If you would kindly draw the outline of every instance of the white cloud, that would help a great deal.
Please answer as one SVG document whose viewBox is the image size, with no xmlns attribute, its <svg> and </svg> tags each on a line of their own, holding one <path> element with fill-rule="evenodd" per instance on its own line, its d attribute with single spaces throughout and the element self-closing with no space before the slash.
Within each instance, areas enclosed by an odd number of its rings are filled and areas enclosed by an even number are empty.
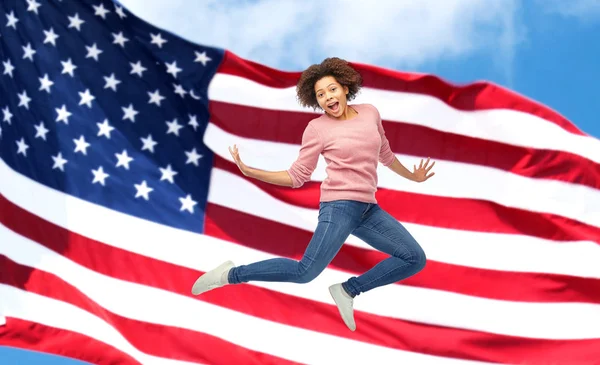
<svg viewBox="0 0 600 365">
<path fill-rule="evenodd" d="M 395 68 L 414 68 L 426 62 L 445 61 L 483 52 L 494 58 L 499 54 L 503 66 L 510 72 L 514 49 L 520 38 L 514 26 L 514 18 L 519 4 L 518 0 L 489 1 L 471 0 L 424 0 L 414 1 L 396 0 L 358 1 L 330 0 L 322 1 L 304 0 L 300 1 L 284 0 L 223 1 L 213 0 L 198 1 L 182 0 L 121 0 L 122 4 L 141 18 L 195 42 L 227 49 L 242 57 L 273 67 L 289 70 L 300 70 L 329 56 L 337 56 L 353 61 Z"/>
</svg>

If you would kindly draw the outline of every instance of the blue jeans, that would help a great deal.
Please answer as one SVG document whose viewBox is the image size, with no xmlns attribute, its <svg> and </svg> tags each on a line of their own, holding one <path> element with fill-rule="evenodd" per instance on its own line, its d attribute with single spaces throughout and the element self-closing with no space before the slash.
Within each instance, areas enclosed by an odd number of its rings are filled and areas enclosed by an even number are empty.
<svg viewBox="0 0 600 365">
<path fill-rule="evenodd" d="M 317 227 L 300 261 L 287 258 L 274 258 L 235 267 L 229 271 L 228 281 L 232 284 L 253 281 L 308 283 L 313 280 L 329 265 L 348 237 L 352 234 L 378 250 L 390 255 L 362 275 L 352 277 L 341 285 L 353 297 L 377 287 L 400 281 L 415 274 L 424 268 L 426 259 L 424 251 L 404 226 L 377 204 L 346 200 L 338 200 L 329 202 L 321 202 L 319 212 Z"/>
</svg>

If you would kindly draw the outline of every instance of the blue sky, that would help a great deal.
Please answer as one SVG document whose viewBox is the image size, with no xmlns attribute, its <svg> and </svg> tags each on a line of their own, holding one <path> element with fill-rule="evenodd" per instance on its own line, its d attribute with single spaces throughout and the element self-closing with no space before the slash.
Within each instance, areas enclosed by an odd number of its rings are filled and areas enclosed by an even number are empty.
<svg viewBox="0 0 600 365">
<path fill-rule="evenodd" d="M 282 2 L 278 0 L 222 1 L 208 0 L 194 3 L 187 0 L 121 0 L 122 4 L 143 18 L 193 41 L 226 48 L 243 57 L 285 70 L 299 70 L 330 55 L 402 70 L 437 74 L 450 82 L 465 83 L 480 80 L 492 81 L 545 104 L 562 114 L 585 132 L 600 139 L 600 0 L 504 0 L 500 1 L 458 0 L 433 0 L 378 2 L 379 9 L 354 2 L 347 15 L 340 7 L 337 18 L 322 12 L 317 2 L 307 1 L 302 8 L 293 6 L 298 2 Z M 57 365 L 83 364 L 75 360 L 0 347 L 0 358 L 3 365 L 22 364 Z M 339 18 L 347 19 L 352 13 L 366 16 L 354 20 L 354 26 L 346 27 Z M 252 32 L 244 31 L 249 19 L 255 21 Z M 276 6 L 278 17 L 271 16 Z M 338 3 L 331 1 L 333 8 Z"/>
</svg>

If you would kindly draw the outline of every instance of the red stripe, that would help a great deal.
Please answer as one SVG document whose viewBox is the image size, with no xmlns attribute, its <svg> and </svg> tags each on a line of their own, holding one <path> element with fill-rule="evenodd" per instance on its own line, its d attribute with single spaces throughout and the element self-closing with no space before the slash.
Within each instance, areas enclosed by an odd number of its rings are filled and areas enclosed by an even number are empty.
<svg viewBox="0 0 600 365">
<path fill-rule="evenodd" d="M 578 155 L 566 152 L 522 147 L 444 132 L 408 123 L 389 122 L 384 120 L 383 124 L 391 147 L 395 153 L 413 156 L 427 156 L 435 160 L 452 161 L 495 168 L 527 177 L 549 179 L 575 183 L 600 189 L 600 169 L 596 163 Z M 295 112 L 285 112 L 212 101 L 210 104 L 211 122 L 229 133 L 245 138 L 300 145 L 304 130 L 308 122 L 318 115 Z M 244 115 L 244 123 L 239 123 L 239 115 Z"/>
<path fill-rule="evenodd" d="M 108 345 L 93 338 L 74 332 L 16 318 L 7 317 L 7 322 L 5 326 L 0 326 L 0 345 L 7 346 L 57 355 L 75 359 L 98 365 L 130 364 L 143 365 L 128 355 Z M 9 364 L 3 361 L 2 364 Z"/>
<path fill-rule="evenodd" d="M 244 284 L 222 288 L 206 293 L 197 299 L 271 321 L 297 327 L 393 348 L 441 356 L 506 363 L 546 364 L 553 361 L 574 364 L 599 355 L 600 341 L 596 339 L 588 340 L 551 340 L 514 337 L 405 321 L 356 311 L 355 316 L 360 329 L 355 332 L 349 332 L 340 319 L 335 306 L 309 300 L 250 285 Z M 61 254 L 74 262 L 108 276 L 189 296 L 190 284 L 202 273 L 105 245 L 58 227 L 28 213 L 5 201 L 0 204 L 0 221 L 9 228 Z M 52 296 L 68 294 L 67 300 L 85 304 L 82 294 L 67 290 L 48 275 L 22 267 L 0 272 L 4 279 L 13 282 L 19 271 L 27 272 L 18 282 L 23 283 L 29 290 L 36 289 Z M 190 345 L 183 347 L 195 352 L 194 344 L 202 344 L 205 338 L 196 338 L 196 332 L 174 334 L 172 339 L 178 343 L 183 336 L 190 336 Z M 129 339 L 128 328 L 110 316 L 110 321 L 120 327 Z M 134 329 L 136 333 L 146 335 L 147 328 L 145 322 L 143 327 Z M 134 337 L 129 340 L 138 343 Z"/>
<path fill-rule="evenodd" d="M 465 198 L 443 197 L 379 188 L 375 196 L 381 207 L 402 222 L 476 232 L 490 232 L 527 235 L 558 241 L 592 241 L 600 243 L 600 228 L 585 224 L 572 219 L 548 213 L 541 213 L 503 206 L 495 202 Z M 321 182 L 310 181 L 298 190 L 266 183 L 242 175 L 236 165 L 215 154 L 214 166 L 232 173 L 255 185 L 273 197 L 284 202 L 305 208 L 318 209 L 319 205 Z"/>
<path fill-rule="evenodd" d="M 218 365 L 241 364 L 299 364 L 275 356 L 247 349 L 211 335 L 181 328 L 140 321 L 118 315 L 100 306 L 79 290 L 55 275 L 50 273 L 30 268 L 16 263 L 5 256 L 0 255 L 0 266 L 7 269 L 0 273 L 0 283 L 7 284 L 34 293 L 72 304 L 102 319 L 114 328 L 130 343 L 141 352 L 155 356 L 178 360 Z M 70 342 L 59 342 L 63 346 L 71 346 Z M 178 310 L 175 308 L 165 308 L 165 310 Z M 110 358 L 113 362 L 116 357 Z"/>
<path fill-rule="evenodd" d="M 526 113 L 540 117 L 559 126 L 570 133 L 581 135 L 587 135 L 563 116 L 545 105 L 528 98 L 515 92 L 489 82 L 477 82 L 462 86 L 454 85 L 434 75 L 401 72 L 376 66 L 350 62 L 362 74 L 364 86 L 385 90 L 422 94 L 437 98 L 453 108 L 468 111 L 498 109 L 509 109 Z M 286 72 L 268 67 L 242 58 L 230 52 L 226 51 L 218 72 L 242 77 L 271 87 L 282 88 L 295 86 L 301 72 Z M 506 123 L 513 122 L 507 119 Z"/>
</svg>

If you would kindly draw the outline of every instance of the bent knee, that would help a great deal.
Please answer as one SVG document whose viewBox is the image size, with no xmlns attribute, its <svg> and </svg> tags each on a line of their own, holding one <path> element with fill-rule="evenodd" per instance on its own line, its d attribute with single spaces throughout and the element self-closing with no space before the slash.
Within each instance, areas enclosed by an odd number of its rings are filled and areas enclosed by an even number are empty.
<svg viewBox="0 0 600 365">
<path fill-rule="evenodd" d="M 308 283 L 312 281 L 318 277 L 322 270 L 318 269 L 313 265 L 309 265 L 311 266 L 304 267 L 300 266 L 296 277 L 294 281 L 297 283 Z"/>
<path fill-rule="evenodd" d="M 427 258 L 425 253 L 423 249 L 419 246 L 418 246 L 416 250 L 414 252 L 412 256 L 410 261 L 412 265 L 414 265 L 417 272 L 422 270 L 426 265 Z"/>
</svg>

